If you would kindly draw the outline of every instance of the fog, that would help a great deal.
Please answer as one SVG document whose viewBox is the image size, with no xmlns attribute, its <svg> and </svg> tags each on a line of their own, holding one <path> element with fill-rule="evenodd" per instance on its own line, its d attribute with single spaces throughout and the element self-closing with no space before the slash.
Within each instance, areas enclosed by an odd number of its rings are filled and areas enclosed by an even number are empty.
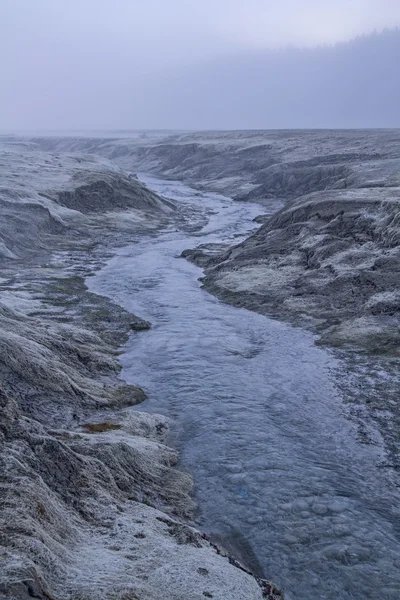
<svg viewBox="0 0 400 600">
<path fill-rule="evenodd" d="M 400 127 L 398 60 L 400 53 L 400 4 L 397 0 L 277 0 L 204 0 L 200 3 L 189 0 L 79 0 L 0 0 L 0 131 L 95 129 L 146 129 L 341 127 Z"/>
</svg>

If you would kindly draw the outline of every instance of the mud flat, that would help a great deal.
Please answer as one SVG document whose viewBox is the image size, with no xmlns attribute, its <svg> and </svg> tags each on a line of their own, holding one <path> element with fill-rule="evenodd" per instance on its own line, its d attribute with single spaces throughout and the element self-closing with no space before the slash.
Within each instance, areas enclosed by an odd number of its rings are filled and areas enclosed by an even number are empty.
<svg viewBox="0 0 400 600">
<path fill-rule="evenodd" d="M 39 152 L 36 145 L 4 138 L 0 150 L 1 271 L 0 334 L 1 359 L 0 416 L 0 598 L 7 600 L 30 598 L 64 600 L 151 600 L 187 598 L 251 599 L 279 597 L 279 592 L 269 583 L 254 578 L 190 525 L 193 503 L 190 497 L 192 478 L 176 469 L 177 452 L 166 445 L 170 421 L 163 416 L 127 410 L 147 397 L 141 388 L 126 384 L 119 376 L 118 348 L 130 334 L 150 325 L 104 298 L 89 292 L 84 282 L 110 255 L 113 246 L 126 244 L 133 234 L 151 233 L 178 218 L 175 208 L 107 160 L 79 154 Z"/>
</svg>

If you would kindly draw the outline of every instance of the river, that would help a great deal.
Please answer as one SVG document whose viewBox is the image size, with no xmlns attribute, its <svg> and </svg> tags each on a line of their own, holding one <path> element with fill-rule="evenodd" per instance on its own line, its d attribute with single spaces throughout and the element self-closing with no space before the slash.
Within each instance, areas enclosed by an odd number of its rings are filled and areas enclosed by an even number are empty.
<svg viewBox="0 0 400 600">
<path fill-rule="evenodd" d="M 314 345 L 314 336 L 300 329 L 223 303 L 200 288 L 201 269 L 179 257 L 182 251 L 206 242 L 237 242 L 254 227 L 253 218 L 265 210 L 256 204 L 235 202 L 219 195 L 199 192 L 178 183 L 141 177 L 150 188 L 178 204 L 185 218 L 181 227 L 172 226 L 155 235 L 141 236 L 117 253 L 96 276 L 87 280 L 91 291 L 108 296 L 130 311 L 154 323 L 150 331 L 132 335 L 121 356 L 124 379 L 143 387 L 150 397 L 138 409 L 165 414 L 174 420 L 174 440 L 181 452 L 181 468 L 190 470 L 194 477 L 198 528 L 234 540 L 247 540 L 266 575 L 284 591 L 286 599 L 309 600 L 385 599 L 400 600 L 400 542 L 398 498 L 376 466 L 378 449 L 358 442 L 354 424 L 346 418 L 334 376 L 343 367 L 332 353 Z"/>
</svg>

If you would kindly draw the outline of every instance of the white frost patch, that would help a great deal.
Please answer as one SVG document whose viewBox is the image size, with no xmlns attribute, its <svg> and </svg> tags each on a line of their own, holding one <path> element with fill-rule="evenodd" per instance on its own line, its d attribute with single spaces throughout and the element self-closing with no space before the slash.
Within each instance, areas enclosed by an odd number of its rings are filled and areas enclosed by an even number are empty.
<svg viewBox="0 0 400 600">
<path fill-rule="evenodd" d="M 376 307 L 380 304 L 391 305 L 396 306 L 400 305 L 400 291 L 396 290 L 397 291 L 389 291 L 377 293 L 370 297 L 368 301 L 366 302 L 365 307 L 370 309 Z"/>
<path fill-rule="evenodd" d="M 17 311 L 29 316 L 31 312 L 44 307 L 40 300 L 33 298 L 29 292 L 23 291 L 18 291 L 0 290 L 0 300 L 2 305 L 7 307 L 13 311 Z"/>
<path fill-rule="evenodd" d="M 288 266 L 282 266 L 278 268 L 272 268 L 266 265 L 260 264 L 256 266 L 243 267 L 234 271 L 224 272 L 218 279 L 218 285 L 223 288 L 237 292 L 245 292 L 266 293 L 270 290 L 279 290 L 286 286 L 291 286 L 301 272 L 299 268 Z"/>
<path fill-rule="evenodd" d="M 6 258 L 14 259 L 18 257 L 2 242 L 0 242 L 0 256 Z"/>
<path fill-rule="evenodd" d="M 112 212 L 104 213 L 98 216 L 96 215 L 91 217 L 93 223 L 94 222 L 98 221 L 100 225 L 109 227 L 110 228 L 115 228 L 121 231 L 131 231 L 137 228 L 139 231 L 155 229 L 159 224 L 159 220 L 154 215 L 136 210 L 127 210 L 123 212 Z"/>
<path fill-rule="evenodd" d="M 350 273 L 356 270 L 359 271 L 369 269 L 373 266 L 376 259 L 379 255 L 379 252 L 374 249 L 371 244 L 365 244 L 359 247 L 355 247 L 342 251 L 336 253 L 321 262 L 321 268 L 325 268 L 329 266 L 333 266 L 337 275 Z"/>
<path fill-rule="evenodd" d="M 226 557 L 217 555 L 216 551 L 193 529 L 177 522 L 155 509 L 135 503 L 126 505 L 111 530 L 105 529 L 101 532 L 87 531 L 84 538 L 76 549 L 73 564 L 69 570 L 67 587 L 73 593 L 79 593 L 87 600 L 98 600 L 102 598 L 138 598 L 142 600 L 160 600 L 164 598 L 171 600 L 204 600 L 207 594 L 217 600 L 262 600 L 261 589 L 252 577 L 232 566 Z"/>
<path fill-rule="evenodd" d="M 400 328 L 390 318 L 371 316 L 366 316 L 345 321 L 331 330 L 321 339 L 330 343 L 339 344 L 355 343 L 360 345 L 367 346 L 371 345 L 380 347 L 388 339 L 392 344 L 396 338 L 400 340 Z"/>
</svg>

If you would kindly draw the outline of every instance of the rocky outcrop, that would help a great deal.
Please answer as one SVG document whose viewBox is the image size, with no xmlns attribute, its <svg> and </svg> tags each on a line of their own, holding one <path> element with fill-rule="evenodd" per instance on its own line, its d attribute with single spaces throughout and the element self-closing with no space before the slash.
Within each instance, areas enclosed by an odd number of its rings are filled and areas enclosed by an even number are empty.
<svg viewBox="0 0 400 600">
<path fill-rule="evenodd" d="M 316 193 L 304 197 L 274 215 L 254 234 L 241 244 L 209 260 L 205 281 L 206 287 L 224 298 L 267 314 L 282 315 L 311 327 L 321 333 L 321 341 L 335 345 L 352 344 L 374 351 L 398 352 L 400 345 L 400 289 L 399 285 L 400 257 L 399 247 L 400 235 L 399 218 L 400 188 L 379 190 L 367 189 Z"/>
<path fill-rule="evenodd" d="M 173 212 L 174 208 L 170 203 L 163 201 L 139 182 L 131 178 L 120 169 L 106 160 L 89 156 L 52 154 L 38 151 L 29 144 L 13 144 L 9 142 L 0 145 L 0 209 L 2 217 L 0 225 L 0 259 L 13 259 L 43 256 L 47 248 L 51 249 L 62 242 L 62 237 L 76 237 L 79 244 L 94 236 L 99 227 L 117 229 L 135 230 L 156 227 Z"/>
</svg>

